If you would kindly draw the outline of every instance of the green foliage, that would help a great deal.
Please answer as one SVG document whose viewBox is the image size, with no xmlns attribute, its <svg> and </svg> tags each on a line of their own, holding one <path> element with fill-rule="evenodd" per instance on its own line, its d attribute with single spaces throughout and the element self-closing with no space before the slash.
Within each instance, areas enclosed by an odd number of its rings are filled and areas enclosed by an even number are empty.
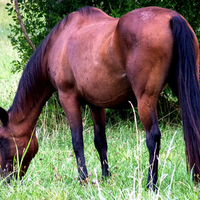
<svg viewBox="0 0 200 200">
<path fill-rule="evenodd" d="M 41 0 L 19 0 L 19 7 L 25 27 L 30 38 L 34 45 L 37 47 L 46 36 L 53 27 L 66 15 L 76 10 L 81 7 L 86 6 L 94 6 L 98 7 L 103 10 L 108 14 L 114 17 L 119 17 L 128 12 L 134 9 L 147 6 L 158 6 L 172 9 L 177 11 L 185 17 L 191 25 L 195 31 L 198 37 L 200 35 L 200 31 L 199 27 L 200 21 L 200 9 L 199 11 L 200 3 L 198 0 L 194 1 L 188 0 L 187 1 L 181 0 L 174 1 L 152 0 L 146 0 L 142 1 L 136 0 L 83 0 L 47 0 L 49 1 Z M 13 46 L 17 51 L 19 56 L 19 60 L 13 62 L 13 72 L 23 69 L 33 52 L 26 40 L 19 25 L 14 6 L 14 1 L 12 0 L 7 5 L 8 14 L 12 16 L 15 24 L 11 25 L 10 24 L 11 30 L 9 37 Z"/>
<path fill-rule="evenodd" d="M 37 47 L 47 35 L 54 26 L 66 15 L 70 13 L 87 4 L 87 1 L 74 0 L 64 1 L 50 0 L 46 1 L 42 0 L 19 0 L 19 7 L 23 22 L 27 32 L 33 44 Z M 7 8 L 8 14 L 12 16 L 14 24 L 10 25 L 11 32 L 8 37 L 9 37 L 13 46 L 17 51 L 19 56 L 19 60 L 13 61 L 13 67 L 12 71 L 15 72 L 23 70 L 30 57 L 33 53 L 33 51 L 29 45 L 26 40 L 19 24 L 17 16 L 15 10 L 14 2 L 15 1 L 11 0 L 11 2 L 7 4 Z M 92 6 L 95 6 L 94 2 L 89 4 Z"/>
</svg>

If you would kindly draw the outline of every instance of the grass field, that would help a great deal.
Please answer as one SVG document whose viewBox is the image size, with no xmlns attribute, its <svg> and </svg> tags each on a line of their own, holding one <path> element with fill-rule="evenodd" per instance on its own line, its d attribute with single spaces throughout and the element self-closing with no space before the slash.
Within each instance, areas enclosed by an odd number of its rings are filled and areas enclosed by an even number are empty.
<svg viewBox="0 0 200 200">
<path fill-rule="evenodd" d="M 99 181 L 101 178 L 101 168 L 98 154 L 93 143 L 93 129 L 90 115 L 88 111 L 83 112 L 85 154 L 89 175 L 89 181 L 86 186 L 82 186 L 78 183 L 76 162 L 74 153 L 72 149 L 71 136 L 68 124 L 63 114 L 61 114 L 58 120 L 52 112 L 45 107 L 38 123 L 37 132 L 39 143 L 39 152 L 32 161 L 28 171 L 22 182 L 14 182 L 8 185 L 0 181 L 0 199 L 23 200 L 31 199 L 35 200 L 42 199 L 50 200 L 75 199 L 98 199 L 102 200 L 123 199 L 160 199 L 192 199 L 190 200 L 200 199 L 200 195 L 199 188 L 194 186 L 190 176 L 187 172 L 185 161 L 185 145 L 183 139 L 182 129 L 180 125 L 166 124 L 160 124 L 162 135 L 161 148 L 159 160 L 159 172 L 158 189 L 157 193 L 146 190 L 146 184 L 148 168 L 148 153 L 145 141 L 145 134 L 139 121 L 136 124 L 133 117 L 124 121 L 109 121 L 107 125 L 108 157 L 112 176 L 103 182 Z M 0 0 L 0 46 L 1 50 L 0 59 L 0 106 L 7 109 L 11 104 L 21 74 L 14 75 L 10 73 L 12 59 L 17 59 L 17 55 L 10 44 L 6 36 L 9 32 L 8 23 L 12 23 L 11 19 L 6 16 L 6 12 L 3 8 L 8 1 Z M 134 126 L 138 125 L 138 131 Z"/>
</svg>

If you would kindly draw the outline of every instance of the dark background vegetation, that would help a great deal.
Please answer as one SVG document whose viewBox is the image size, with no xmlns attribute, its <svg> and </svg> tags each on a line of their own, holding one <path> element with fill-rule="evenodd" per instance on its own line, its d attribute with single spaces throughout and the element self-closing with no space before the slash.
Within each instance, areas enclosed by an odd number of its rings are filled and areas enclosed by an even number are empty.
<svg viewBox="0 0 200 200">
<path fill-rule="evenodd" d="M 171 1 L 167 0 L 141 0 L 93 0 L 19 0 L 19 7 L 26 30 L 33 44 L 37 47 L 46 36 L 53 27 L 66 15 L 76 10 L 81 7 L 86 6 L 94 6 L 100 8 L 108 14 L 113 17 L 119 17 L 128 12 L 137 8 L 149 6 L 158 6 L 175 10 L 184 16 L 193 28 L 198 38 L 200 38 L 200 0 L 175 0 Z M 12 17 L 14 21 L 14 24 L 10 25 L 11 31 L 9 37 L 14 48 L 17 50 L 19 58 L 18 60 L 13 61 L 13 67 L 12 69 L 13 73 L 23 70 L 33 51 L 27 42 L 23 34 L 20 26 L 18 22 L 17 16 L 14 7 L 14 1 L 12 0 L 8 3 L 6 8 L 8 12 Z M 159 116 L 168 116 L 161 119 L 166 119 L 171 121 L 174 120 L 174 121 L 179 120 L 179 110 L 177 104 L 177 99 L 173 95 L 170 89 L 168 87 L 162 94 L 158 104 L 159 110 Z M 111 116 L 114 114 L 112 110 L 107 112 Z M 121 115 L 119 111 L 116 115 Z"/>
</svg>

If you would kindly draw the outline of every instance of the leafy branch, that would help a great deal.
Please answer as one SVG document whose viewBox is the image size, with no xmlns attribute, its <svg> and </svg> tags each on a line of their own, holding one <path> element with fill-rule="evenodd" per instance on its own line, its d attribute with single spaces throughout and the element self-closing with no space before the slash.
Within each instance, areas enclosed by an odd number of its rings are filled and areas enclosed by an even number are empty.
<svg viewBox="0 0 200 200">
<path fill-rule="evenodd" d="M 36 49 L 29 37 L 27 33 L 22 20 L 21 15 L 19 11 L 18 2 L 18 0 L 15 0 L 15 8 L 17 15 L 19 23 L 26 39 L 33 50 L 35 51 Z"/>
</svg>

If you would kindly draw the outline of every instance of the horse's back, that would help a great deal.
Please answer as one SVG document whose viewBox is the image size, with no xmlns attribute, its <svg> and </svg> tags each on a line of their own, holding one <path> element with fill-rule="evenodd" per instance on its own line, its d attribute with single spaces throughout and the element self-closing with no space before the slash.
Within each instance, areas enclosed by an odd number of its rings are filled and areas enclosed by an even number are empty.
<svg viewBox="0 0 200 200">
<path fill-rule="evenodd" d="M 134 96 L 132 90 L 138 96 L 151 88 L 159 94 L 163 88 L 167 78 L 173 55 L 173 40 L 172 31 L 170 25 L 170 19 L 174 16 L 179 14 L 171 10 L 154 7 L 137 9 L 126 14 L 119 19 L 110 17 L 102 11 L 96 8 L 83 8 L 73 13 L 68 16 L 68 21 L 56 41 L 51 51 L 49 58 L 51 59 L 50 66 L 51 76 L 55 86 L 59 91 L 66 92 L 71 88 L 87 102 L 102 107 L 111 107 L 126 101 Z"/>
</svg>

